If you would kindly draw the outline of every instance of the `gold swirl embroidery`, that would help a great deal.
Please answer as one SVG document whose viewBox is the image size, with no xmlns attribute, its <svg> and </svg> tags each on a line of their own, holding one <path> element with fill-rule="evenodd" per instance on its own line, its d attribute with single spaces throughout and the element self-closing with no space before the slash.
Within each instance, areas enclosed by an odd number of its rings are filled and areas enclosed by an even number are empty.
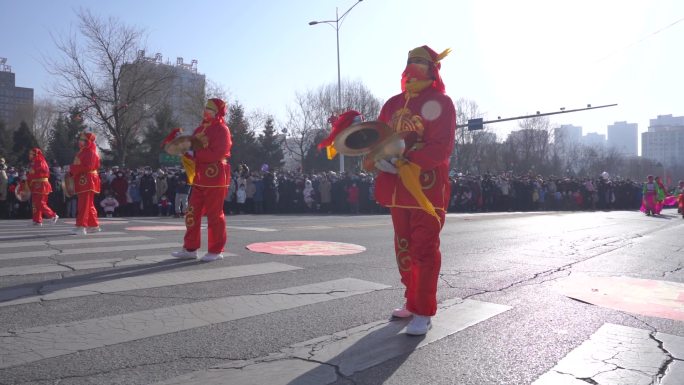
<svg viewBox="0 0 684 385">
<path fill-rule="evenodd" d="M 423 190 L 428 190 L 432 188 L 435 184 L 436 182 L 436 171 L 434 170 L 430 170 L 432 171 L 426 172 L 421 174 L 420 177 L 421 186 Z"/>
<path fill-rule="evenodd" d="M 81 175 L 79 178 L 79 185 L 83 186 L 87 184 L 87 181 L 85 175 Z"/>
<path fill-rule="evenodd" d="M 419 115 L 412 115 L 411 111 L 407 108 L 402 108 L 395 112 L 392 117 L 391 122 L 391 127 L 393 127 L 396 132 L 402 132 L 407 131 L 416 132 L 419 138 L 422 138 L 424 130 L 424 127 L 422 119 Z"/>
<path fill-rule="evenodd" d="M 185 218 L 185 222 L 186 228 L 188 228 L 193 227 L 195 223 L 194 212 L 194 208 L 193 206 L 189 206 L 186 213 Z"/>
<path fill-rule="evenodd" d="M 411 267 L 411 258 L 409 254 L 409 243 L 408 239 L 400 238 L 397 236 L 395 240 L 395 249 L 397 264 L 400 271 L 410 271 Z"/>
<path fill-rule="evenodd" d="M 205 176 L 212 178 L 216 177 L 218 174 L 218 167 L 214 164 L 210 164 L 205 171 Z"/>
</svg>

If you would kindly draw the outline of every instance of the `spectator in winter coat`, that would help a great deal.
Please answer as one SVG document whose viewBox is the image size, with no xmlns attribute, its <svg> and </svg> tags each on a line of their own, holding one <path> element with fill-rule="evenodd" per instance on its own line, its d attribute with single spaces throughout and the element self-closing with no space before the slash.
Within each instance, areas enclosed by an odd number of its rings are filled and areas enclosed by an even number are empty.
<svg viewBox="0 0 684 385">
<path fill-rule="evenodd" d="M 105 215 L 109 218 L 113 217 L 116 213 L 119 206 L 119 202 L 114 197 L 111 193 L 107 193 L 106 197 L 100 203 L 100 204 L 104 211 Z"/>
</svg>

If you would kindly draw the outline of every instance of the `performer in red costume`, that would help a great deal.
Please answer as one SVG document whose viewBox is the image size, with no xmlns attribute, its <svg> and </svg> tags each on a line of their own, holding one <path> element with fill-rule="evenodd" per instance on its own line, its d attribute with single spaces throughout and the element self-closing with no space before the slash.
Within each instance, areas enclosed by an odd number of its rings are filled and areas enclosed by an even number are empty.
<svg viewBox="0 0 684 385">
<path fill-rule="evenodd" d="M 42 226 L 42 220 L 43 216 L 50 219 L 53 224 L 56 223 L 59 217 L 47 204 L 48 195 L 53 191 L 48 180 L 49 176 L 49 169 L 42 151 L 38 148 L 34 148 L 29 151 L 30 168 L 27 174 L 27 180 L 31 193 L 33 220 L 33 225 Z"/>
<path fill-rule="evenodd" d="M 406 330 L 409 335 L 425 335 L 431 326 L 430 317 L 436 314 L 437 306 L 436 293 L 441 261 L 439 234 L 443 225 L 450 195 L 450 185 L 448 176 L 449 160 L 453 150 L 456 124 L 456 112 L 453 102 L 445 93 L 445 88 L 439 73 L 440 62 L 451 50 L 446 50 L 439 55 L 426 45 L 410 50 L 401 82 L 402 93 L 392 97 L 384 104 L 378 120 L 385 122 L 396 132 L 410 132 L 405 138 L 406 147 L 402 158 L 394 160 L 380 160 L 374 164 L 379 171 L 376 181 L 376 200 L 382 205 L 390 208 L 395 234 L 395 252 L 402 283 L 405 287 L 405 305 L 391 313 L 396 317 L 413 317 Z"/>
<path fill-rule="evenodd" d="M 79 135 L 78 145 L 80 150 L 76 155 L 69 171 L 73 177 L 75 190 L 78 200 L 76 226 L 73 232 L 76 235 L 84 235 L 89 232 L 96 232 L 100 231 L 97 215 L 97 211 L 94 205 L 94 195 L 100 193 L 100 179 L 98 173 L 100 166 L 100 158 L 97 152 L 95 141 L 96 138 L 94 134 L 89 132 L 84 132 Z"/>
<path fill-rule="evenodd" d="M 186 232 L 184 239 L 183 249 L 172 253 L 173 257 L 185 259 L 196 259 L 201 240 L 200 231 L 202 215 L 207 215 L 208 231 L 208 252 L 200 259 L 206 262 L 222 259 L 224 247 L 227 239 L 225 218 L 223 211 L 223 203 L 230 181 L 230 166 L 228 162 L 232 145 L 230 130 L 225 123 L 224 118 L 226 111 L 226 103 L 217 98 L 208 100 L 204 110 L 204 118 L 201 124 L 194 130 L 192 138 L 192 148 L 195 172 L 187 212 L 185 216 Z"/>
</svg>

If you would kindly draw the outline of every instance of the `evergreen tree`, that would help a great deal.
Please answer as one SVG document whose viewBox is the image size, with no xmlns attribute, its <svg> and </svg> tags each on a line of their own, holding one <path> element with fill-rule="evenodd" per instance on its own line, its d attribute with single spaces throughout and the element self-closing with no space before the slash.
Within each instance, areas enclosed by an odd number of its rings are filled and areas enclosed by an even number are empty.
<svg viewBox="0 0 684 385">
<path fill-rule="evenodd" d="M 5 158 L 6 162 L 10 163 L 12 159 L 12 142 L 11 133 L 7 129 L 4 121 L 0 120 L 0 158 Z"/>
<path fill-rule="evenodd" d="M 260 149 L 259 153 L 263 163 L 268 165 L 270 169 L 281 168 L 284 163 L 284 156 L 282 146 L 282 138 L 278 137 L 276 133 L 273 117 L 269 116 L 265 123 L 263 133 L 259 135 L 258 142 Z"/>
<path fill-rule="evenodd" d="M 234 171 L 236 170 L 239 164 L 246 163 L 252 170 L 261 165 L 258 145 L 254 133 L 251 129 L 248 122 L 245 117 L 243 106 L 238 101 L 229 107 L 227 124 L 230 129 L 232 137 L 231 163 Z"/>
<path fill-rule="evenodd" d="M 135 163 L 139 163 L 143 165 L 148 165 L 156 168 L 160 166 L 160 154 L 165 154 L 161 146 L 162 141 L 170 133 L 173 128 L 178 127 L 178 123 L 174 120 L 172 111 L 170 106 L 165 105 L 155 114 L 154 123 L 149 124 L 143 138 L 142 144 L 139 149 L 131 154 L 131 164 Z"/>
<path fill-rule="evenodd" d="M 15 163 L 20 164 L 28 164 L 28 154 L 31 148 L 39 147 L 37 140 L 31 131 L 28 125 L 25 121 L 22 121 L 18 129 L 13 134 L 13 144 L 12 153 Z"/>
<path fill-rule="evenodd" d="M 310 172 L 333 171 L 339 168 L 339 160 L 337 157 L 330 161 L 327 157 L 327 153 L 325 149 L 321 150 L 317 149 L 317 145 L 328 136 L 328 133 L 320 129 L 316 134 L 312 143 L 304 158 L 303 165 L 305 172 Z"/>
<path fill-rule="evenodd" d="M 68 165 L 72 163 L 78 150 L 77 136 L 86 128 L 83 123 L 79 109 L 75 107 L 70 109 L 69 118 L 60 116 L 55 124 L 47 149 L 48 157 L 53 159 L 60 166 Z"/>
</svg>

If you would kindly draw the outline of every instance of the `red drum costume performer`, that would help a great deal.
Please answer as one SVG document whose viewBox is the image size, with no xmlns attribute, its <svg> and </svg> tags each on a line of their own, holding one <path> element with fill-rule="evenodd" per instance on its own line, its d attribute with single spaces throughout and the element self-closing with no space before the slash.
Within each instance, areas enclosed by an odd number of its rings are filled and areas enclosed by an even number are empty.
<svg viewBox="0 0 684 385">
<path fill-rule="evenodd" d="M 98 173 L 100 166 L 100 158 L 97 152 L 95 141 L 96 138 L 94 134 L 89 132 L 82 132 L 79 137 L 79 151 L 76 155 L 72 164 L 69 169 L 74 181 L 74 185 L 78 203 L 77 210 L 76 226 L 73 233 L 77 235 L 84 235 L 88 232 L 95 232 L 100 231 L 97 215 L 97 211 L 94 205 L 94 195 L 100 193 L 100 179 Z"/>
<path fill-rule="evenodd" d="M 43 215 L 47 218 L 51 219 L 52 223 L 56 223 L 59 217 L 47 204 L 48 195 L 53 191 L 48 180 L 49 176 L 49 169 L 42 151 L 38 148 L 34 148 L 29 151 L 30 169 L 27 174 L 27 180 L 31 193 L 33 220 L 33 224 L 41 227 Z"/>
<path fill-rule="evenodd" d="M 389 99 L 382 108 L 378 120 L 385 122 L 396 132 L 410 131 L 405 138 L 406 147 L 402 158 L 394 161 L 381 160 L 374 164 L 379 171 L 376 181 L 376 199 L 379 204 L 390 208 L 395 235 L 395 252 L 402 283 L 406 286 L 405 295 L 406 301 L 404 306 L 391 312 L 394 317 L 413 317 L 406 330 L 408 335 L 424 335 L 431 328 L 430 317 L 436 314 L 437 308 L 436 294 L 441 261 L 439 234 L 443 226 L 450 195 L 450 186 L 448 174 L 450 157 L 454 148 L 456 113 L 453 102 L 445 93 L 445 88 L 439 73 L 440 62 L 451 50 L 446 50 L 439 55 L 426 45 L 410 50 L 401 83 L 402 92 Z"/>
<path fill-rule="evenodd" d="M 223 203 L 230 181 L 230 166 L 228 162 L 232 145 L 230 130 L 225 123 L 226 103 L 220 99 L 209 99 L 204 110 L 204 118 L 200 126 L 193 131 L 192 144 L 195 175 L 190 182 L 192 186 L 187 212 L 185 216 L 186 233 L 184 239 L 183 250 L 171 253 L 173 257 L 187 259 L 196 259 L 201 242 L 200 230 L 202 216 L 207 215 L 208 231 L 208 252 L 200 260 L 207 262 L 223 258 L 223 251 L 227 239 L 225 218 L 223 211 Z"/>
</svg>

